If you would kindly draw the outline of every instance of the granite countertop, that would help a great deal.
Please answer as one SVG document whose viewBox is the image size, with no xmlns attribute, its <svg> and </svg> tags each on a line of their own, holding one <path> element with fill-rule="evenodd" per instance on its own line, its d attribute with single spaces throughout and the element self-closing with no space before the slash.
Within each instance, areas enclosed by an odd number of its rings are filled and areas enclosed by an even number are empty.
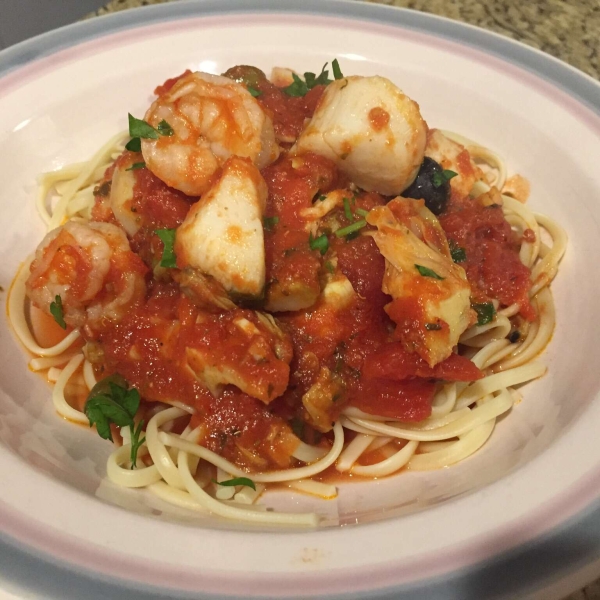
<svg viewBox="0 0 600 600">
<path fill-rule="evenodd" d="M 380 3 L 413 9 L 431 13 L 472 24 L 507 36 L 542 50 L 572 65 L 600 81 L 600 0 L 539 0 L 535 1 L 517 0 L 368 0 L 374 3 Z M 139 6 L 169 2 L 178 0 L 112 0 L 95 14 L 99 15 Z"/>
<path fill-rule="evenodd" d="M 568 63 L 600 81 L 600 0 L 594 0 L 502 0 L 365 0 L 372 2 L 407 8 L 435 14 L 471 24 L 502 34 L 548 53 Z M 177 1 L 173 0 L 112 0 L 101 9 L 89 16 L 100 15 L 140 6 Z M 600 600 L 600 579 L 564 599 L 565 600 Z"/>
</svg>

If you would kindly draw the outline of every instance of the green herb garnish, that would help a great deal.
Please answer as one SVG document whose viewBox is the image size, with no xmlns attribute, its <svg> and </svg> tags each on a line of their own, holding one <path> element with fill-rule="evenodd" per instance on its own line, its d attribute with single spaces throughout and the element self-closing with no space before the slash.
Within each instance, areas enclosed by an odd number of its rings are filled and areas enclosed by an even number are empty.
<svg viewBox="0 0 600 600">
<path fill-rule="evenodd" d="M 250 479 L 245 477 L 239 477 L 219 482 L 212 478 L 212 482 L 218 485 L 227 487 L 244 486 L 249 487 L 255 491 L 256 491 L 256 487 L 254 482 Z"/>
<path fill-rule="evenodd" d="M 317 199 L 320 201 L 325 201 L 327 198 L 327 196 L 322 194 L 320 195 L 319 195 Z"/>
<path fill-rule="evenodd" d="M 272 217 L 264 217 L 263 220 L 263 226 L 265 230 L 271 232 L 279 221 L 279 217 L 278 216 L 274 216 Z"/>
<path fill-rule="evenodd" d="M 286 87 L 283 91 L 290 96 L 297 97 L 305 96 L 311 89 L 318 85 L 327 85 L 331 82 L 327 68 L 328 63 L 325 63 L 319 75 L 311 72 L 304 72 L 304 81 L 296 74 L 292 72 L 293 83 Z M 338 75 L 342 75 L 337 61 L 333 61 L 337 64 L 334 68 L 334 77 L 337 68 Z"/>
<path fill-rule="evenodd" d="M 158 139 L 159 133 L 155 128 L 145 121 L 134 117 L 130 114 L 128 114 L 129 126 L 129 133 L 132 138 Z"/>
<path fill-rule="evenodd" d="M 348 220 L 353 221 L 354 219 L 353 215 L 351 211 L 350 203 L 348 198 L 343 198 L 343 202 L 344 210 L 345 215 Z"/>
<path fill-rule="evenodd" d="M 173 136 L 175 132 L 174 131 L 167 121 L 163 119 L 159 123 L 156 129 L 160 135 L 168 137 Z"/>
<path fill-rule="evenodd" d="M 459 246 L 451 240 L 449 242 L 450 251 L 453 262 L 457 263 L 466 262 L 466 253 L 465 249 Z"/>
<path fill-rule="evenodd" d="M 138 137 L 134 137 L 125 145 L 125 149 L 132 152 L 141 152 L 141 139 Z"/>
<path fill-rule="evenodd" d="M 471 305 L 472 309 L 476 311 L 478 318 L 477 325 L 479 326 L 484 325 L 490 322 L 494 319 L 496 312 L 494 305 L 490 301 L 485 303 L 472 303 Z"/>
<path fill-rule="evenodd" d="M 332 262 L 330 261 L 326 261 L 324 264 L 324 265 L 328 272 L 332 274 L 335 272 L 335 268 Z"/>
<path fill-rule="evenodd" d="M 176 256 L 174 250 L 174 246 L 176 235 L 176 229 L 160 229 L 155 231 L 163 243 L 164 247 L 160 263 L 160 267 L 171 268 L 177 268 L 176 261 Z"/>
<path fill-rule="evenodd" d="M 50 312 L 53 317 L 55 321 L 62 329 L 66 329 L 66 324 L 64 320 L 64 314 L 63 309 L 62 300 L 60 295 L 56 295 L 54 301 L 50 305 Z"/>
<path fill-rule="evenodd" d="M 322 256 L 326 253 L 329 247 L 329 241 L 326 235 L 323 234 L 316 238 L 312 237 L 312 232 L 309 236 L 309 245 L 311 250 L 319 250 Z"/>
<path fill-rule="evenodd" d="M 159 138 L 159 135 L 169 137 L 174 135 L 174 130 L 164 118 L 158 125 L 156 129 L 144 120 L 138 119 L 128 113 L 129 129 L 129 134 L 132 138 L 125 146 L 126 149 L 133 152 L 141 152 L 141 138 L 146 139 L 151 139 L 155 140 Z"/>
<path fill-rule="evenodd" d="M 439 280 L 444 280 L 444 277 L 442 277 L 436 273 L 436 272 L 431 269 L 421 265 L 415 264 L 415 268 L 418 270 L 419 274 L 425 277 L 430 277 Z"/>
<path fill-rule="evenodd" d="M 129 168 L 125 169 L 127 171 L 138 170 L 146 167 L 146 163 L 144 162 L 136 162 L 138 163 L 133 163 Z"/>
<path fill-rule="evenodd" d="M 88 418 L 90 426 L 96 425 L 97 433 L 104 439 L 113 440 L 110 425 L 113 424 L 119 427 L 129 427 L 131 434 L 131 456 L 132 468 L 136 467 L 138 449 L 146 439 L 140 437 L 143 425 L 143 420 L 135 426 L 134 417 L 139 408 L 140 396 L 136 388 L 129 388 L 128 384 L 122 376 L 115 374 L 101 380 L 92 388 L 85 403 L 84 412 Z"/>
<path fill-rule="evenodd" d="M 439 187 L 457 175 L 457 173 L 451 170 L 443 170 L 441 173 L 437 171 L 433 173 L 432 178 L 432 182 L 435 188 Z"/>
<path fill-rule="evenodd" d="M 249 85 L 247 85 L 247 89 L 250 94 L 254 97 L 258 97 L 262 95 L 262 92 L 259 90 Z"/>
<path fill-rule="evenodd" d="M 369 214 L 369 211 L 366 210 L 361 208 L 357 208 L 355 212 L 360 216 L 365 217 Z"/>
<path fill-rule="evenodd" d="M 343 228 L 338 229 L 335 233 L 336 237 L 340 238 L 343 237 L 347 237 L 353 234 L 358 234 L 358 231 L 366 226 L 367 224 L 365 220 L 359 220 Z"/>
<path fill-rule="evenodd" d="M 335 80 L 343 79 L 344 77 L 342 73 L 337 59 L 332 60 L 332 70 Z"/>
</svg>

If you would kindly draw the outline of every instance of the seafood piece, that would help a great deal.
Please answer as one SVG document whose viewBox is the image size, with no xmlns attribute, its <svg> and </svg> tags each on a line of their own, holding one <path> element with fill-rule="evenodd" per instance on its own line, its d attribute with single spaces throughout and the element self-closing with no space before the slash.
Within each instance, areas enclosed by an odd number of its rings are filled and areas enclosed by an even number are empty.
<svg viewBox="0 0 600 600">
<path fill-rule="evenodd" d="M 274 161 L 279 154 L 271 119 L 245 87 L 226 77 L 196 72 L 182 76 L 172 87 L 157 98 L 145 115 L 145 120 L 155 127 L 165 120 L 173 130 L 173 135 L 165 135 L 155 139 L 142 139 L 142 151 L 146 165 L 154 174 L 168 185 L 192 196 L 202 195 L 211 185 L 213 177 L 229 157 L 234 156 L 249 158 L 260 170 Z"/>
<path fill-rule="evenodd" d="M 205 328 L 197 343 L 187 346 L 185 350 L 187 366 L 198 380 L 216 397 L 220 396 L 225 386 L 232 385 L 249 395 L 260 400 L 266 404 L 282 394 L 287 388 L 289 376 L 289 366 L 292 356 L 292 346 L 288 337 L 270 316 L 237 309 L 219 317 L 207 316 L 196 325 Z"/>
<path fill-rule="evenodd" d="M 132 210 L 132 203 L 136 181 L 135 172 L 130 168 L 130 164 L 117 164 L 111 180 L 109 201 L 114 217 L 127 233 L 129 237 L 133 237 L 137 233 L 141 226 L 141 218 Z"/>
<path fill-rule="evenodd" d="M 427 126 L 420 113 L 418 105 L 387 79 L 379 76 L 369 77 L 353 76 L 334 81 L 327 87 L 311 120 L 300 136 L 294 148 L 296 153 L 314 152 L 330 159 L 356 184 L 367 191 L 376 191 L 385 195 L 397 195 L 410 185 L 416 176 L 423 159 L 426 141 Z"/>
<path fill-rule="evenodd" d="M 190 210 L 181 226 L 177 229 L 175 251 L 180 269 L 191 268 L 215 279 L 230 295 L 237 296 L 256 297 L 262 294 L 265 282 L 265 254 L 262 218 L 267 196 L 267 187 L 257 168 L 247 159 L 232 157 L 225 163 L 221 177 Z"/>
<path fill-rule="evenodd" d="M 470 289 L 464 269 L 452 261 L 445 236 L 435 216 L 419 201 L 396 198 L 385 206 L 372 209 L 367 217 L 367 221 L 378 228 L 372 235 L 386 261 L 382 290 L 392 296 L 393 301 L 385 307 L 391 319 L 397 324 L 395 336 L 401 340 L 408 351 L 415 352 L 432 367 L 450 356 L 461 334 L 475 319 L 470 304 Z"/>
<path fill-rule="evenodd" d="M 108 223 L 93 223 L 86 224 L 70 221 L 63 226 L 48 233 L 37 250 L 26 285 L 29 298 L 38 307 L 50 315 L 50 306 L 57 296 L 61 298 L 64 320 L 69 326 L 100 330 L 106 323 L 118 321 L 139 302 L 143 300 L 146 291 L 145 276 L 147 269 L 141 259 L 131 251 L 125 233 L 116 226 Z"/>
<path fill-rule="evenodd" d="M 321 367 L 318 375 L 315 381 L 308 391 L 302 397 L 302 403 L 309 416 L 309 423 L 318 430 L 322 432 L 326 432 L 331 431 L 333 422 L 335 418 L 332 414 L 336 402 L 339 402 L 345 392 L 345 387 L 341 378 L 337 376 L 326 367 Z"/>
<path fill-rule="evenodd" d="M 481 170 L 474 162 L 471 158 L 470 153 L 460 144 L 448 138 L 440 130 L 433 129 L 428 132 L 425 151 L 425 155 L 440 164 L 443 169 L 451 170 L 457 173 L 457 176 L 450 179 L 449 183 L 452 190 L 462 196 L 467 196 L 470 192 L 475 182 L 479 180 L 484 180 L 484 176 Z"/>
</svg>

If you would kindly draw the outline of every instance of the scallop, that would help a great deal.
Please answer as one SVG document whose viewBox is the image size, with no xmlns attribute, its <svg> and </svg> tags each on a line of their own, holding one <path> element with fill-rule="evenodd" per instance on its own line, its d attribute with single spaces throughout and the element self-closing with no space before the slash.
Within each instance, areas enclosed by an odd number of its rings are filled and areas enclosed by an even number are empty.
<svg viewBox="0 0 600 600">
<path fill-rule="evenodd" d="M 298 154 L 312 152 L 326 157 L 335 162 L 339 169 L 364 190 L 378 192 L 384 195 L 398 195 L 414 181 L 423 160 L 427 135 L 427 126 L 420 113 L 418 105 L 389 80 L 381 76 L 367 77 L 352 76 L 332 82 L 327 88 L 312 118 L 299 137 L 294 150 Z"/>
</svg>

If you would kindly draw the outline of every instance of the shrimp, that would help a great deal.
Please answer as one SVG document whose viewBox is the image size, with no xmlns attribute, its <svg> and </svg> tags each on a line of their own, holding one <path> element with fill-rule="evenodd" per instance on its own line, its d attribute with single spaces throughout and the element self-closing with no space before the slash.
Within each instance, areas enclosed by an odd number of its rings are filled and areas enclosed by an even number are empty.
<svg viewBox="0 0 600 600">
<path fill-rule="evenodd" d="M 178 80 L 172 88 L 158 97 L 146 113 L 145 120 L 155 128 L 165 120 L 173 130 L 173 135 L 160 136 L 157 140 L 142 139 L 142 152 L 147 168 L 168 185 L 181 191 L 190 196 L 200 196 L 211 186 L 212 179 L 228 158 L 235 156 L 249 158 L 260 170 L 278 158 L 279 152 L 271 119 L 245 87 L 228 78 L 204 73 L 197 72 L 187 74 Z"/>
<path fill-rule="evenodd" d="M 328 85 L 311 120 L 301 134 L 293 150 L 299 154 L 313 152 L 329 158 L 357 185 L 367 191 L 375 191 L 385 195 L 398 195 L 413 182 L 423 160 L 426 142 L 427 126 L 420 113 L 418 105 L 386 78 L 353 76 L 335 81 Z"/>
<path fill-rule="evenodd" d="M 106 323 L 118 321 L 135 305 L 144 298 L 146 290 L 144 275 L 148 271 L 141 259 L 131 251 L 125 233 L 117 226 L 107 223 L 94 223 L 84 224 L 71 220 L 63 226 L 49 232 L 37 249 L 26 285 L 28 295 L 33 304 L 50 315 L 50 305 L 60 295 L 65 323 L 73 327 L 86 327 L 91 330 L 100 330 Z"/>
</svg>

